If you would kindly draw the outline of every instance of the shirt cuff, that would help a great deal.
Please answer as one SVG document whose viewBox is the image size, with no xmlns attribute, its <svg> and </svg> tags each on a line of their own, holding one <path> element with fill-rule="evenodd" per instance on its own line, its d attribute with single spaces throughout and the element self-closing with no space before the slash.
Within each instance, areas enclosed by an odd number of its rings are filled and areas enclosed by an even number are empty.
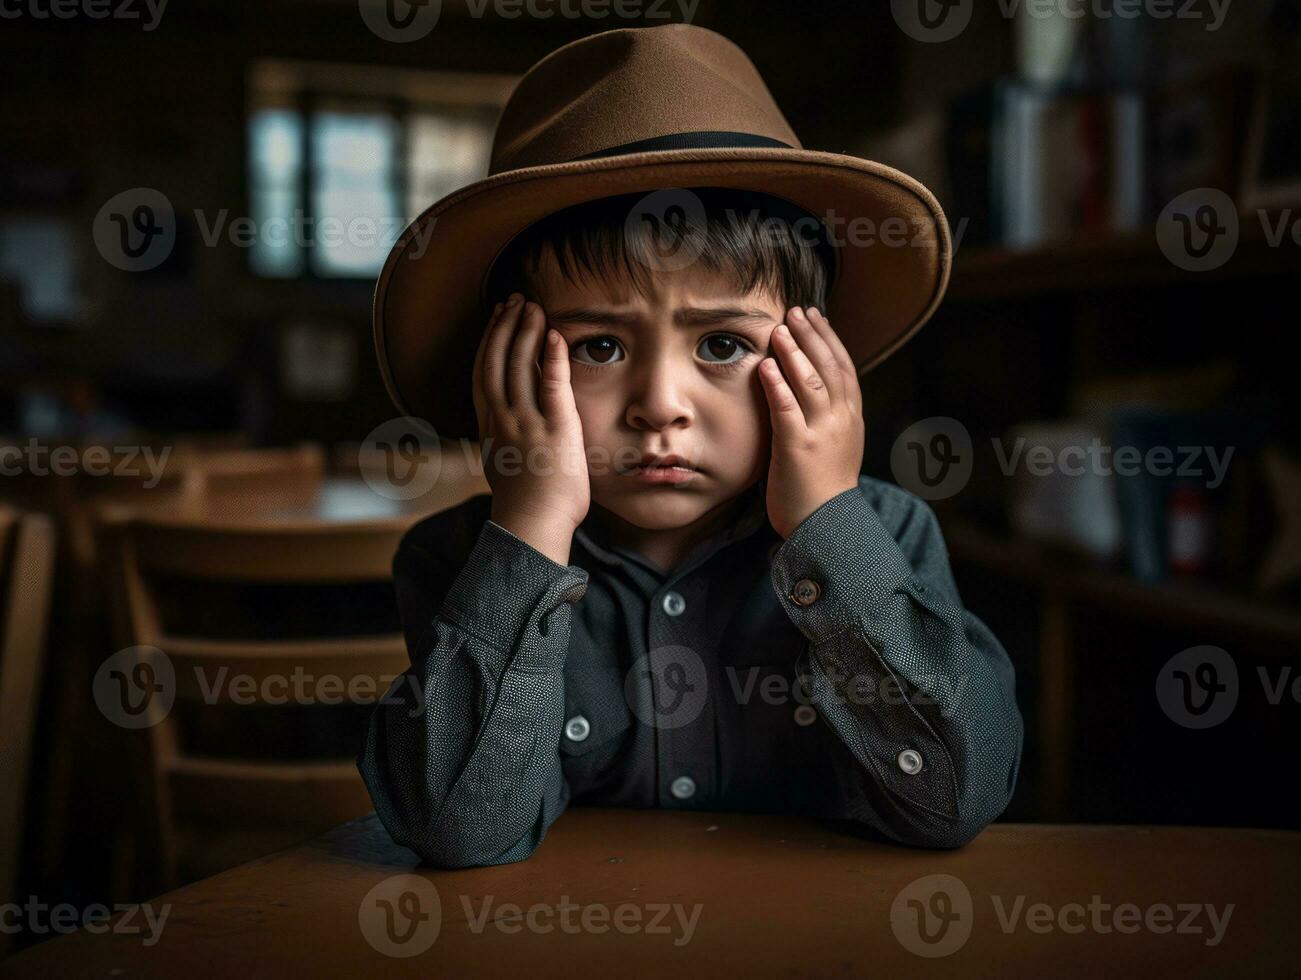
<svg viewBox="0 0 1301 980">
<path fill-rule="evenodd" d="M 531 670 L 552 670 L 563 666 L 568 644 L 548 642 L 548 635 L 557 624 L 553 621 L 555 612 L 565 605 L 577 603 L 587 591 L 588 572 L 580 567 L 561 565 L 489 518 L 484 524 L 463 569 L 444 598 L 439 614 L 500 650 L 516 652 L 511 666 Z"/>
<path fill-rule="evenodd" d="M 857 625 L 863 616 L 882 606 L 895 592 L 907 589 L 914 571 L 891 534 L 869 503 L 858 485 L 831 498 L 810 514 L 778 549 L 773 558 L 771 577 L 777 597 L 795 625 L 812 641 L 818 643 L 840 631 Z"/>
</svg>

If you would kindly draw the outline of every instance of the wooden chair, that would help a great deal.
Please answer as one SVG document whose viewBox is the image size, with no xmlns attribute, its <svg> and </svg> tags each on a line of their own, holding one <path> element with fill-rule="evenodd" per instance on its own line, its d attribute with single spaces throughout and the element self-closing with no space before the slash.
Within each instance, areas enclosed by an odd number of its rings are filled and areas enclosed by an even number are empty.
<svg viewBox="0 0 1301 980">
<path fill-rule="evenodd" d="M 324 478 L 326 457 L 323 448 L 315 444 L 303 444 L 294 447 L 225 451 L 194 454 L 187 462 L 188 500 L 200 500 L 204 507 L 246 508 L 250 512 L 276 505 L 300 502 L 315 493 Z"/>
<path fill-rule="evenodd" d="M 416 474 L 410 477 L 416 487 L 427 487 L 426 494 L 440 508 L 454 505 L 473 496 L 491 491 L 482 471 L 477 443 L 447 441 L 436 450 L 420 455 Z M 361 477 L 377 486 L 384 486 L 391 477 L 390 468 L 395 465 L 384 450 L 358 443 L 346 443 L 336 447 L 332 459 L 332 469 L 336 474 Z M 401 472 L 407 478 L 406 462 L 400 460 Z M 427 476 L 420 473 L 420 468 L 429 468 L 433 471 Z"/>
<path fill-rule="evenodd" d="M 50 519 L 0 507 L 0 720 L 0 905 L 17 900 L 30 763 L 41 682 L 54 563 L 54 532 Z M 10 938 L 0 931 L 0 958 Z"/>
<path fill-rule="evenodd" d="M 59 547 L 59 663 L 69 677 L 83 680 L 50 693 L 53 730 L 66 734 L 51 750 L 45 784 L 38 877 L 47 881 L 58 875 L 73 828 L 71 812 L 77 806 L 98 815 L 108 804 L 96 781 L 121 758 L 109 745 L 91 741 L 91 727 L 99 717 L 92 699 L 89 681 L 99 663 L 116 647 L 109 629 L 108 576 L 100 530 L 104 513 L 139 509 L 201 512 L 207 500 L 221 500 L 229 509 L 248 511 L 309 496 L 324 471 L 324 452 L 310 444 L 286 449 L 252 449 L 240 445 L 241 438 L 227 434 L 219 437 L 184 437 L 74 446 L 84 466 L 68 475 L 23 473 L 0 480 L 0 493 L 9 499 L 32 500 L 57 523 Z M 117 883 L 127 880 L 115 861 L 110 877 Z"/>
<path fill-rule="evenodd" d="M 239 741 L 247 708 L 230 704 L 239 693 L 233 684 L 213 684 L 221 677 L 250 677 L 248 697 L 264 707 L 296 687 L 310 703 L 340 696 L 349 683 L 366 685 L 352 704 L 365 704 L 382 695 L 409 663 L 390 587 L 392 558 L 409 521 L 399 520 L 363 524 L 219 522 L 210 517 L 128 514 L 115 517 L 107 528 L 114 565 L 116 624 L 121 648 L 153 647 L 165 652 L 175 676 L 175 705 L 146 730 L 149 782 L 164 887 L 208 874 L 291 844 L 371 811 L 372 803 L 355 767 L 355 749 L 329 758 L 287 759 L 277 752 L 250 754 L 227 746 Z M 355 595 L 358 583 L 383 591 L 392 615 L 378 630 L 371 624 L 353 624 L 346 635 L 300 636 L 283 628 L 279 613 L 303 605 L 271 599 L 245 613 L 219 598 L 218 587 L 335 589 L 335 597 L 311 606 L 314 618 L 339 611 L 339 588 Z M 231 637 L 228 620 L 251 619 L 243 633 Z M 203 739 L 194 737 L 194 729 L 207 729 Z"/>
</svg>

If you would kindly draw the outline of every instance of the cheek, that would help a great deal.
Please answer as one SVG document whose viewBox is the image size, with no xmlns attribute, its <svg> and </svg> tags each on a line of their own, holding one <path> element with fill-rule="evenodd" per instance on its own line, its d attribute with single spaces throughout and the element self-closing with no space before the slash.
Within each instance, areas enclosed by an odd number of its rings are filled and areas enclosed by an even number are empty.
<svg viewBox="0 0 1301 980">
<path fill-rule="evenodd" d="M 589 446 L 601 442 L 604 434 L 610 431 L 621 416 L 621 410 L 616 396 L 612 394 L 607 386 L 585 385 L 579 378 L 575 377 L 572 384 L 576 409 L 583 426 L 585 441 Z"/>
</svg>

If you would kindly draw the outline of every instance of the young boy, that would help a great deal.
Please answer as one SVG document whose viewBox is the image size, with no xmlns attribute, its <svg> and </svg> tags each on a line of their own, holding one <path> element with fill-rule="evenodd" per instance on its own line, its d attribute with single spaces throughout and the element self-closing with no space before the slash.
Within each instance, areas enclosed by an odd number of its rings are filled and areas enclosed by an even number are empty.
<svg viewBox="0 0 1301 980">
<path fill-rule="evenodd" d="M 995 636 L 960 603 L 935 515 L 921 499 L 861 472 L 865 432 L 859 378 L 929 318 L 947 283 L 950 240 L 935 198 L 908 177 L 864 160 L 802 150 L 747 58 L 717 33 L 680 26 L 601 33 L 553 52 L 523 78 L 499 122 L 491 177 L 434 205 L 395 247 L 376 290 L 376 339 L 384 376 L 400 409 L 426 418 L 442 436 L 464 434 L 471 402 L 492 491 L 426 520 L 407 533 L 394 562 L 396 585 L 412 666 L 374 710 L 359 767 L 390 835 L 438 867 L 489 866 L 528 858 L 568 804 L 791 812 L 852 821 L 902 844 L 959 847 L 1004 810 L 1016 782 L 1023 736 L 1010 661 Z M 924 231 L 900 243 L 842 244 L 830 233 L 833 215 L 899 218 Z"/>
</svg>

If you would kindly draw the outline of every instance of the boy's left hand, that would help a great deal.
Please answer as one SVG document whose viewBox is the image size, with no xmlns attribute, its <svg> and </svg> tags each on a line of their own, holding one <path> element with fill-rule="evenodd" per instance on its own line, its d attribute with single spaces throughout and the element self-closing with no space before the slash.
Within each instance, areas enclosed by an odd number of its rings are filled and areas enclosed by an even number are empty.
<svg viewBox="0 0 1301 980">
<path fill-rule="evenodd" d="M 850 355 L 818 309 L 793 307 L 772 335 L 771 344 L 781 360 L 768 356 L 759 365 L 760 380 L 769 404 L 772 426 L 772 455 L 767 486 L 767 512 L 772 525 L 784 539 L 789 537 L 803 520 L 831 498 L 858 485 L 863 455 L 865 429 L 858 375 Z"/>
</svg>

